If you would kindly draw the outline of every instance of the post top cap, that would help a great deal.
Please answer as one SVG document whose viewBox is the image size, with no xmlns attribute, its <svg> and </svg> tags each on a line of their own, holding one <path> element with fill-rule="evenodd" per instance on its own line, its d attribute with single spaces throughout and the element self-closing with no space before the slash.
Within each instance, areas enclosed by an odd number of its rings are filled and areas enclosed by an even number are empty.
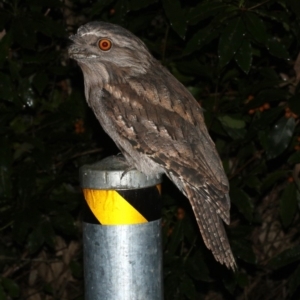
<svg viewBox="0 0 300 300">
<path fill-rule="evenodd" d="M 125 157 L 119 156 L 110 156 L 98 162 L 89 165 L 85 165 L 80 168 L 80 183 L 82 188 L 91 189 L 103 189 L 107 190 L 116 189 L 135 189 L 148 187 L 156 185 L 162 182 L 162 174 L 158 174 L 155 176 L 147 176 L 139 171 L 135 169 L 131 169 L 124 158 Z"/>
</svg>

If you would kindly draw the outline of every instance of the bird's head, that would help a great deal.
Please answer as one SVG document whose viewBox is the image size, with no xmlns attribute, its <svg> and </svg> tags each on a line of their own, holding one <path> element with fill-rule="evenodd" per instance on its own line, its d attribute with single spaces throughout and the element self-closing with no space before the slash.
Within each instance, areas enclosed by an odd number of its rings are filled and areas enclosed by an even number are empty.
<svg viewBox="0 0 300 300">
<path fill-rule="evenodd" d="M 126 77 L 136 76 L 146 73 L 153 59 L 144 43 L 130 32 L 120 26 L 103 22 L 91 22 L 80 27 L 75 35 L 69 36 L 73 43 L 68 47 L 69 56 L 77 61 L 85 75 L 92 76 L 103 82 L 126 80 Z"/>
</svg>

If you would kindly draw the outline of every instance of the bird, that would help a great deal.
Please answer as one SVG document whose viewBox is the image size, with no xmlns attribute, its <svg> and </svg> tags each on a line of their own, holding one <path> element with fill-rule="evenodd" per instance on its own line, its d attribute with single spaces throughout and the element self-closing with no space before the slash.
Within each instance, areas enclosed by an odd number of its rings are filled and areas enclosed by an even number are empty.
<svg viewBox="0 0 300 300">
<path fill-rule="evenodd" d="M 159 61 L 152 56 L 144 42 L 128 30 L 118 25 L 100 21 L 93 21 L 79 27 L 76 34 L 71 35 L 68 50 L 69 57 L 77 61 L 83 73 L 85 98 L 105 132 L 111 137 L 125 158 L 129 165 L 148 176 L 155 176 L 159 174 L 165 174 L 189 200 L 206 247 L 210 249 L 215 259 L 228 268 L 235 270 L 236 264 L 225 230 L 223 222 L 230 224 L 230 210 L 229 183 L 214 143 L 211 138 L 206 127 L 201 106 L 184 85 L 177 80 Z"/>
</svg>

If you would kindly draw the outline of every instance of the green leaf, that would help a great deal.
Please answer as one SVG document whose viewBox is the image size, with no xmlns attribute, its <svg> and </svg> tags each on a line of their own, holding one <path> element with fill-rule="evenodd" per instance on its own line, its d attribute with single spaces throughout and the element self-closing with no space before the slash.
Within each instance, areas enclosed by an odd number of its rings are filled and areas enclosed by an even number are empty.
<svg viewBox="0 0 300 300">
<path fill-rule="evenodd" d="M 24 199 L 29 198 L 31 194 L 32 195 L 33 195 L 35 191 L 36 177 L 36 168 L 35 164 L 31 162 L 27 162 L 22 165 L 19 170 L 18 175 L 18 192 L 20 196 Z"/>
<path fill-rule="evenodd" d="M 298 151 L 296 152 L 295 152 L 289 157 L 288 162 L 288 163 L 292 164 L 296 164 L 300 163 L 300 152 Z"/>
<path fill-rule="evenodd" d="M 217 38 L 219 35 L 219 31 L 214 28 L 210 23 L 208 26 L 203 29 L 200 30 L 194 35 L 192 37 L 188 42 L 185 49 L 184 50 L 184 54 L 188 54 L 192 53 L 192 52 L 200 49 L 205 45 L 209 43 L 213 40 Z"/>
<path fill-rule="evenodd" d="M 224 73 L 223 71 L 223 75 L 220 82 L 223 84 L 226 82 L 232 82 L 230 81 L 235 80 L 236 77 L 240 75 L 239 74 L 240 71 L 235 68 L 227 68 L 227 71 L 226 69 Z M 227 102 L 226 104 L 231 106 L 234 105 L 236 105 L 231 102 Z"/>
<path fill-rule="evenodd" d="M 282 181 L 285 177 L 286 179 L 287 171 L 283 170 L 285 171 L 279 170 L 281 171 L 276 171 L 267 175 L 265 179 L 264 179 L 261 187 L 262 191 L 264 191 L 275 185 L 278 181 Z"/>
<path fill-rule="evenodd" d="M 34 49 L 36 42 L 36 36 L 35 32 L 36 32 L 34 24 L 29 18 L 26 18 L 22 16 L 22 17 L 15 18 L 12 25 L 12 31 L 15 42 L 17 42 L 22 47 L 26 49 Z"/>
<path fill-rule="evenodd" d="M 11 80 L 10 76 L 7 75 L 1 72 L 0 75 L 0 88 L 1 92 L 0 95 L 0 99 L 3 99 L 7 101 L 13 102 L 14 93 L 13 92 L 13 84 Z"/>
<path fill-rule="evenodd" d="M 251 222 L 253 220 L 253 216 L 254 208 L 253 203 L 250 197 L 242 190 L 236 187 L 232 187 L 230 191 L 230 199 L 247 220 Z"/>
<path fill-rule="evenodd" d="M 244 288 L 249 282 L 247 275 L 238 271 L 236 272 L 231 274 L 223 279 L 224 283 L 225 286 L 230 293 L 233 295 L 237 285 L 242 288 Z"/>
<path fill-rule="evenodd" d="M 164 283 L 164 287 L 165 299 L 174 299 L 174 293 L 178 294 L 178 287 L 181 281 L 182 273 L 182 264 L 181 264 L 179 259 L 175 259 L 174 255 L 173 258 L 172 268 L 168 267 L 170 268 L 164 269 L 167 271 L 167 275 L 165 277 Z M 167 252 L 164 257 L 168 256 Z"/>
<path fill-rule="evenodd" d="M 234 255 L 239 258 L 249 263 L 254 264 L 256 263 L 256 257 L 252 249 L 250 242 L 244 239 L 240 240 L 231 240 L 231 244 Z"/>
<path fill-rule="evenodd" d="M 27 223 L 23 223 L 22 220 L 23 219 L 16 219 L 16 220 L 13 227 L 13 236 L 14 240 L 21 244 L 24 242 L 29 230 L 29 226 Z M 27 221 L 26 219 L 25 221 Z"/>
<path fill-rule="evenodd" d="M 187 298 L 192 300 L 196 298 L 196 290 L 193 282 L 188 276 L 184 276 L 181 283 L 180 284 L 179 289 Z"/>
<path fill-rule="evenodd" d="M 241 139 L 245 136 L 246 132 L 245 128 L 245 121 L 241 119 L 234 118 L 227 115 L 226 116 L 222 116 L 218 118 L 220 121 L 224 129 L 231 138 L 236 139 Z"/>
<path fill-rule="evenodd" d="M 28 238 L 28 248 L 30 252 L 30 253 L 34 253 L 40 249 L 44 242 L 45 241 L 44 236 L 44 235 L 41 228 L 41 224 L 37 224 L 39 225 L 35 228 L 33 230 L 29 235 Z"/>
<path fill-rule="evenodd" d="M 157 2 L 159 0 L 142 0 L 144 1 L 138 0 L 129 0 L 128 3 L 128 8 L 132 11 L 136 11 L 146 7 L 152 4 Z"/>
<path fill-rule="evenodd" d="M 242 69 L 247 75 L 250 70 L 252 63 L 252 48 L 249 40 L 244 38 L 241 46 L 235 55 L 235 60 L 241 69 Z"/>
<path fill-rule="evenodd" d="M 47 283 L 43 285 L 43 292 L 44 290 L 47 294 L 52 295 L 56 292 L 55 291 L 52 284 L 51 283 Z"/>
<path fill-rule="evenodd" d="M 248 187 L 252 188 L 259 192 L 260 190 L 261 184 L 261 180 L 259 179 L 258 178 L 256 174 L 253 174 L 249 173 L 249 175 L 247 177 L 247 181 L 245 183 Z"/>
<path fill-rule="evenodd" d="M 195 280 L 200 280 L 206 282 L 210 282 L 213 280 L 212 279 L 209 275 L 209 270 L 207 265 L 205 262 L 205 258 L 201 255 L 199 251 L 192 256 L 188 257 L 185 264 L 186 270 L 190 277 Z"/>
<path fill-rule="evenodd" d="M 41 72 L 46 72 L 46 70 L 41 70 L 40 67 L 41 64 L 50 64 L 49 69 L 47 67 L 47 71 L 49 70 L 54 73 L 54 69 L 59 67 L 52 66 L 53 62 L 58 58 L 58 56 L 56 52 L 39 52 L 37 53 L 27 52 L 22 55 L 22 59 L 24 63 L 29 64 L 34 64 L 38 66 L 34 66 L 36 71 Z"/>
<path fill-rule="evenodd" d="M 77 279 L 82 279 L 83 277 L 83 268 L 82 263 L 80 263 L 77 261 L 71 261 L 69 266 L 71 270 L 72 274 L 72 276 L 73 276 Z"/>
<path fill-rule="evenodd" d="M 180 1 L 178 0 L 162 0 L 164 9 L 167 16 L 170 21 L 171 27 L 177 32 L 180 37 L 184 39 L 185 37 L 186 32 L 187 28 L 187 24 L 185 15 L 185 11 L 181 8 Z"/>
<path fill-rule="evenodd" d="M 181 242 L 183 239 L 183 233 L 182 222 L 180 221 L 175 224 L 173 229 L 170 235 L 169 240 L 168 247 L 170 254 L 174 254 L 176 251 L 178 246 Z"/>
<path fill-rule="evenodd" d="M 45 35 L 51 37 L 59 37 L 57 38 L 65 37 L 66 39 L 66 31 L 63 25 L 63 23 L 57 22 L 47 17 L 43 16 L 39 14 L 35 14 L 33 18 L 32 19 L 32 25 L 36 28 L 38 32 L 40 32 Z"/>
<path fill-rule="evenodd" d="M 224 31 L 221 35 L 218 48 L 219 60 L 220 67 L 222 67 L 226 65 L 232 58 L 236 53 L 242 45 L 243 37 L 245 33 L 245 28 L 241 18 L 237 17 L 228 22 L 228 23 Z"/>
<path fill-rule="evenodd" d="M 27 154 L 33 149 L 33 145 L 29 143 L 25 142 L 21 144 L 15 144 L 14 146 L 15 150 L 13 158 L 14 158 L 14 160 L 20 159 L 21 157 L 26 155 Z M 23 132 L 20 130 L 24 129 L 25 125 L 21 122 L 24 120 L 16 119 L 14 123 L 11 124 L 11 128 L 12 126 L 16 132 L 21 133 Z"/>
<path fill-rule="evenodd" d="M 2 64 L 6 62 L 8 55 L 9 57 L 11 47 L 12 39 L 12 35 L 10 31 L 9 31 L 1 38 L 0 45 L 0 66 L 2 66 Z M 1 96 L 2 96 L 2 83 L 0 80 L 0 84 Z M 1 21 L 3 16 L 0 11 L 0 23 Z M 3 28 L 2 26 L 1 28 Z"/>
<path fill-rule="evenodd" d="M 298 92 L 297 94 L 291 97 L 288 101 L 288 105 L 289 107 L 295 114 L 300 115 L 300 103 L 299 99 L 300 95 Z"/>
<path fill-rule="evenodd" d="M 2 281 L 2 285 L 9 295 L 10 297 L 14 298 L 19 297 L 20 293 L 20 291 L 19 287 L 17 283 L 11 279 L 3 277 L 1 281 Z"/>
<path fill-rule="evenodd" d="M 286 49 L 285 45 L 276 38 L 274 37 L 273 37 L 267 40 L 267 48 L 272 55 L 277 57 L 280 58 L 287 59 L 291 57 Z"/>
<path fill-rule="evenodd" d="M 54 248 L 55 244 L 55 234 L 51 223 L 47 221 L 44 221 L 41 225 L 41 233 L 43 234 L 44 240 L 50 247 Z"/>
<path fill-rule="evenodd" d="M 247 13 L 243 14 L 246 27 L 248 31 L 254 39 L 260 43 L 265 44 L 266 44 L 268 36 L 266 30 L 265 26 L 262 20 L 255 14 L 251 12 L 245 12 Z"/>
<path fill-rule="evenodd" d="M 200 49 L 204 46 L 208 44 L 219 36 L 225 22 L 228 22 L 229 19 L 235 18 L 237 14 L 236 10 L 235 10 L 228 8 L 228 13 L 227 11 L 223 11 L 222 13 L 216 15 L 213 19 L 206 27 L 201 29 L 196 32 L 188 42 L 186 47 L 184 51 L 184 54 L 188 54 Z"/>
<path fill-rule="evenodd" d="M 298 245 L 294 247 L 286 250 L 282 252 L 278 255 L 271 259 L 269 263 L 268 262 L 268 266 L 274 268 L 274 269 L 278 269 L 290 264 L 296 261 L 299 261 L 300 259 L 300 246 Z"/>
<path fill-rule="evenodd" d="M 272 159 L 276 157 L 282 153 L 288 146 L 292 138 L 294 132 L 295 126 L 295 122 L 294 118 L 285 118 L 283 117 L 276 123 L 268 135 L 267 143 L 266 145 L 267 157 L 268 159 Z"/>
<path fill-rule="evenodd" d="M 236 276 L 236 280 L 238 284 L 241 288 L 245 288 L 249 283 L 248 276 L 246 274 L 242 273 L 236 273 L 235 276 Z"/>
<path fill-rule="evenodd" d="M 101 0 L 103 1 L 99 1 L 90 3 L 89 10 L 89 14 L 92 19 L 95 15 L 99 15 L 104 9 L 106 7 L 111 4 L 115 0 Z"/>
<path fill-rule="evenodd" d="M 286 91 L 272 87 L 271 89 L 265 89 L 258 93 L 257 97 L 255 98 L 260 101 L 259 103 L 260 105 L 265 103 L 266 102 L 275 102 L 280 101 L 286 97 Z"/>
<path fill-rule="evenodd" d="M 75 234 L 76 232 L 76 230 L 73 217 L 68 213 L 66 212 L 60 212 L 56 215 L 50 218 L 53 225 L 53 227 L 62 232 L 63 234 L 71 236 Z"/>
<path fill-rule="evenodd" d="M 284 5 L 284 11 L 282 10 L 276 10 L 272 11 L 268 10 L 261 10 L 259 11 L 259 15 L 265 18 L 267 18 L 277 22 L 288 32 L 286 33 L 290 32 L 291 28 L 290 24 L 290 15 L 287 10 L 286 7 L 286 5 Z M 286 0 L 282 0 L 284 1 Z"/>
<path fill-rule="evenodd" d="M 300 17 L 300 2 L 297 0 L 287 0 L 287 4 L 291 7 L 291 11 L 292 11 L 296 14 L 299 19 Z"/>
<path fill-rule="evenodd" d="M 43 3 L 41 3 L 45 6 L 49 6 L 53 7 L 58 8 L 62 7 L 63 3 L 62 5 L 61 1 L 57 0 L 43 0 Z M 30 3 L 30 5 L 34 5 L 41 6 L 41 4 L 40 0 L 29 0 L 31 1 L 26 1 Z"/>
<path fill-rule="evenodd" d="M 11 178 L 12 170 L 12 153 L 10 144 L 8 139 L 6 138 L 0 138 L 0 191 L 0 195 L 5 196 L 3 197 L 8 197 L 11 195 L 12 189 L 12 182 Z"/>
<path fill-rule="evenodd" d="M 221 116 L 218 118 L 222 124 L 223 126 L 231 128 L 239 129 L 244 128 L 246 124 L 244 120 L 240 119 L 237 119 L 232 117 L 228 115 L 224 115 L 226 116 Z"/>
<path fill-rule="evenodd" d="M 243 129 L 237 129 L 229 128 L 229 127 L 225 129 L 228 135 L 229 136 L 233 139 L 236 140 L 240 140 L 244 138 L 246 134 L 247 133 L 245 129 L 241 128 Z"/>
<path fill-rule="evenodd" d="M 191 223 L 189 218 L 183 218 L 185 219 L 181 220 L 181 224 L 183 232 L 183 234 L 187 241 L 192 245 L 193 245 L 195 241 L 195 237 L 198 233 L 198 228 L 195 228 L 192 223 Z"/>
<path fill-rule="evenodd" d="M 289 184 L 284 190 L 282 196 L 281 194 L 280 203 L 280 214 L 283 224 L 285 228 L 289 226 L 292 222 L 296 212 L 297 212 L 297 196 L 296 192 L 297 190 L 295 184 Z"/>
<path fill-rule="evenodd" d="M 270 124 L 274 124 L 278 118 L 282 115 L 283 109 L 282 107 L 276 107 L 264 112 L 263 113 L 263 117 L 257 118 L 255 119 L 251 125 L 251 129 L 252 129 L 256 132 L 259 130 L 261 130 L 257 133 L 260 135 L 261 134 L 265 136 L 267 141 L 270 130 Z M 268 148 L 265 144 L 264 149 Z M 258 104 L 262 106 L 263 103 Z"/>
<path fill-rule="evenodd" d="M 40 73 L 36 74 L 34 78 L 33 79 L 33 85 L 37 90 L 40 93 L 38 94 L 42 94 L 42 93 L 46 87 L 49 81 L 48 77 L 45 72 Z"/>
<path fill-rule="evenodd" d="M 190 9 L 189 13 L 188 14 L 188 21 L 190 25 L 194 25 L 201 21 L 206 19 L 212 16 L 214 16 L 221 12 L 226 12 L 228 8 L 235 9 L 236 11 L 237 7 L 231 6 L 227 4 L 225 4 L 219 1 L 215 1 L 215 2 L 210 1 L 208 2 L 200 3 L 195 7 Z"/>
<path fill-rule="evenodd" d="M 288 291 L 290 296 L 294 296 L 293 295 L 296 291 L 300 285 L 300 263 L 288 280 L 288 287 L 289 285 Z"/>
<path fill-rule="evenodd" d="M 7 296 L 6 293 L 5 293 L 3 288 L 1 284 L 0 285 L 0 300 L 7 300 Z"/>
<path fill-rule="evenodd" d="M 0 12 L 0 30 L 2 30 L 7 22 L 12 19 L 10 18 L 12 17 L 11 14 L 10 14 L 2 8 Z"/>
<path fill-rule="evenodd" d="M 233 295 L 236 288 L 237 283 L 236 280 L 236 275 L 233 273 L 229 274 L 228 276 L 224 276 L 223 279 L 223 283 L 225 287 L 228 291 L 229 293 Z"/>
</svg>

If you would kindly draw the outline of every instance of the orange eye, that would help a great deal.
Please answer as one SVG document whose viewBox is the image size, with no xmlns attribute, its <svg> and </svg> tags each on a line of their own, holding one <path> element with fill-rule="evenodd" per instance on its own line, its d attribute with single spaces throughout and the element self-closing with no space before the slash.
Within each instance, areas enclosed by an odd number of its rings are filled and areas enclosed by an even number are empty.
<svg viewBox="0 0 300 300">
<path fill-rule="evenodd" d="M 99 39 L 98 45 L 100 49 L 104 51 L 108 51 L 111 47 L 112 46 L 112 42 L 110 40 L 106 39 L 101 39 L 100 41 Z"/>
</svg>

